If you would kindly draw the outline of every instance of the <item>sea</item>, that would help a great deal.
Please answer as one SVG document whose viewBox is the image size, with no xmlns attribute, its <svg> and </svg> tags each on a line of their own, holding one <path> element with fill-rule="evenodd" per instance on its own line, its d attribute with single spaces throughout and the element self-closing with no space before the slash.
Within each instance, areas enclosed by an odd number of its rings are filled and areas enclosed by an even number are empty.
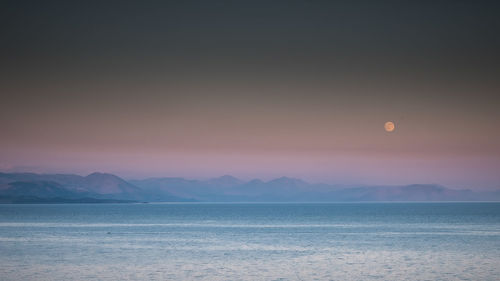
<svg viewBox="0 0 500 281">
<path fill-rule="evenodd" d="M 0 204 L 0 280 L 500 280 L 500 203 L 479 203 L 193 203 L 82 204 Z"/>
</svg>

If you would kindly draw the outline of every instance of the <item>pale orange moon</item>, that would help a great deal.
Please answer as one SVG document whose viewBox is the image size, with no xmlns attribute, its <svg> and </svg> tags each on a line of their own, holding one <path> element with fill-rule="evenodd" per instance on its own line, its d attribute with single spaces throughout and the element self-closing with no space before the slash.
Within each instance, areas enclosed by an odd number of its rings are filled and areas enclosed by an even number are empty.
<svg viewBox="0 0 500 281">
<path fill-rule="evenodd" d="M 394 131 L 395 127 L 395 124 L 393 122 L 389 121 L 390 122 L 386 122 L 384 125 L 384 127 L 387 132 L 391 132 Z"/>
</svg>

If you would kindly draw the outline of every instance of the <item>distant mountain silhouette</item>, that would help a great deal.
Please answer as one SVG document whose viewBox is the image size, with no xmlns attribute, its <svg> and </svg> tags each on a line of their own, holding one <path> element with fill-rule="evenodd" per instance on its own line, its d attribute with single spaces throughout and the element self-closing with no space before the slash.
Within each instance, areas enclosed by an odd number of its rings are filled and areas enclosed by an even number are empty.
<svg viewBox="0 0 500 281">
<path fill-rule="evenodd" d="M 9 183 L 9 187 L 1 191 L 1 194 L 7 196 L 32 196 L 42 198 L 56 197 L 67 198 L 77 198 L 79 197 L 78 193 L 69 190 L 65 188 L 61 185 L 55 182 L 45 181 L 26 182 L 22 181 L 18 181 Z"/>
<path fill-rule="evenodd" d="M 244 181 L 229 175 L 225 175 L 217 178 L 208 179 L 210 180 L 206 181 L 207 185 L 209 185 L 220 188 L 229 188 L 240 185 L 244 183 Z"/>
<path fill-rule="evenodd" d="M 140 193 L 140 188 L 137 187 L 114 175 L 105 173 L 99 173 L 95 172 L 83 178 L 81 182 L 79 183 L 79 187 L 86 189 L 86 191 L 99 194 L 136 194 Z"/>
<path fill-rule="evenodd" d="M 204 193 L 204 188 L 199 181 L 195 180 L 189 180 L 182 178 L 173 177 L 171 178 L 152 178 L 141 180 L 131 180 L 130 183 L 140 187 L 146 192 L 151 195 L 156 195 L 157 198 L 163 198 L 164 194 L 184 198 L 193 198 L 192 195 L 198 195 Z M 156 200 L 159 201 L 164 201 L 162 200 Z"/>
<path fill-rule="evenodd" d="M 33 196 L 43 198 L 55 197 L 76 199 L 87 197 L 101 199 L 112 199 L 149 201 L 161 199 L 165 199 L 169 201 L 183 201 L 183 199 L 164 193 L 160 199 L 146 192 L 142 189 L 112 174 L 100 173 L 93 173 L 85 177 L 77 175 L 65 174 L 45 174 L 23 173 L 0 173 L 0 195 L 15 196 Z"/>
<path fill-rule="evenodd" d="M 267 181 L 256 179 L 248 181 L 244 181 L 229 175 L 205 180 L 192 180 L 181 178 L 153 178 L 127 181 L 115 175 L 103 173 L 93 173 L 87 176 L 64 174 L 4 173 L 0 173 L 0 196 L 7 198 L 31 198 L 47 198 L 70 199 L 76 202 L 81 198 L 123 200 L 152 201 L 164 202 L 179 201 L 245 202 L 338 202 L 361 201 L 500 201 L 500 190 L 485 192 L 450 189 L 440 185 L 432 184 L 416 184 L 400 186 L 364 186 L 346 187 L 324 184 L 312 184 L 299 179 L 283 177 Z"/>
<path fill-rule="evenodd" d="M 225 176 L 219 178 L 207 180 L 188 180 L 181 178 L 154 178 L 130 181 L 135 185 L 151 192 L 159 191 L 166 192 L 181 197 L 194 199 L 200 201 L 224 201 L 229 202 L 234 201 L 239 202 L 243 201 L 254 202 L 324 202 L 347 201 L 484 201 L 500 201 L 500 191 L 488 192 L 474 192 L 470 190 L 455 190 L 434 184 L 416 184 L 400 186 L 371 186 L 345 187 L 323 184 L 311 184 L 299 179 L 283 177 L 265 182 L 259 179 L 255 179 L 247 182 L 242 181 L 230 176 Z M 219 180 L 228 184 L 214 184 Z"/>
<path fill-rule="evenodd" d="M 73 199 L 69 198 L 53 197 L 44 198 L 33 196 L 6 196 L 0 195 L 0 203 L 23 204 L 49 204 L 72 203 L 135 203 L 138 201 L 130 200 L 104 199 L 99 199 L 87 197 Z"/>
</svg>

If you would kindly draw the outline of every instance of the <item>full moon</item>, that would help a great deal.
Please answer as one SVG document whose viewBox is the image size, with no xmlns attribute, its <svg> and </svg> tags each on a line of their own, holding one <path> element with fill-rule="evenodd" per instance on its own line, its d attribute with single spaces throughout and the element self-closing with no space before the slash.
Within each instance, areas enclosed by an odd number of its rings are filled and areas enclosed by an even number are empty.
<svg viewBox="0 0 500 281">
<path fill-rule="evenodd" d="M 390 122 L 386 122 L 384 125 L 384 127 L 387 132 L 391 132 L 394 131 L 395 127 L 395 124 L 393 122 L 389 121 Z"/>
</svg>

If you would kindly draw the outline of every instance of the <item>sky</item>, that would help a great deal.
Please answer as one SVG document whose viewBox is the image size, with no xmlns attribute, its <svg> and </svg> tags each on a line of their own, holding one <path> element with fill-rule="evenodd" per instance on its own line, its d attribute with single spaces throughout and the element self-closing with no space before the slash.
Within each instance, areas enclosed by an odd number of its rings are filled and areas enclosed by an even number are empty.
<svg viewBox="0 0 500 281">
<path fill-rule="evenodd" d="M 87 174 L 95 171 L 110 172 L 126 178 L 171 176 L 206 178 L 230 174 L 244 179 L 289 176 L 316 182 L 340 184 L 391 184 L 436 183 L 455 188 L 500 188 L 500 6 L 496 1 L 458 1 L 1 1 L 0 10 L 0 171 Z M 383 129 L 386 121 L 395 122 L 395 130 L 389 133 Z"/>
</svg>

